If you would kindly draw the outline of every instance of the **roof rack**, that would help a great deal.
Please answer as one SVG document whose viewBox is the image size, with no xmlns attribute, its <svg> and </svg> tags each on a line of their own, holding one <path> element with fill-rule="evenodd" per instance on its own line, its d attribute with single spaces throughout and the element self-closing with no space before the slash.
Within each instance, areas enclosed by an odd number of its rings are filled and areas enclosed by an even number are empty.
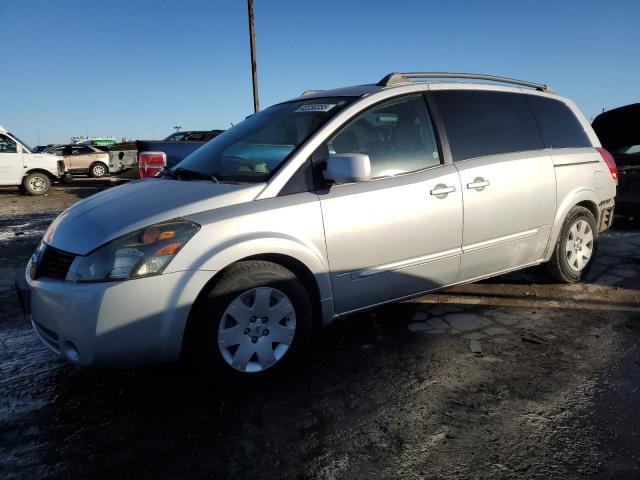
<svg viewBox="0 0 640 480">
<path fill-rule="evenodd" d="M 395 72 L 387 75 L 376 85 L 381 86 L 389 86 L 407 82 L 410 79 L 447 78 L 484 80 L 502 83 L 506 83 L 524 86 L 548 93 L 554 93 L 553 89 L 550 85 L 541 84 L 510 78 L 490 75 L 466 73 L 430 72 L 413 72 L 403 73 Z"/>
</svg>

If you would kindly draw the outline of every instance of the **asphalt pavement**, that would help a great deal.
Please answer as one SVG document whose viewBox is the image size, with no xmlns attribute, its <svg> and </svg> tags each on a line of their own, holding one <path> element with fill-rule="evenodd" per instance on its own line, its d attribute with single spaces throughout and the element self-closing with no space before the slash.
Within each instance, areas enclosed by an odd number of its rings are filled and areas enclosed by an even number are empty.
<svg viewBox="0 0 640 480">
<path fill-rule="evenodd" d="M 234 389 L 211 378 L 196 377 L 177 364 L 116 371 L 82 369 L 56 358 L 35 338 L 14 297 L 13 278 L 21 272 L 44 230 L 57 214 L 76 201 L 112 185 L 111 181 L 84 179 L 65 186 L 55 186 L 46 197 L 28 197 L 8 188 L 0 189 L 0 457 L 0 478 L 136 478 L 194 478 L 388 479 L 640 478 L 640 232 L 637 225 L 616 221 L 615 229 L 602 235 L 596 262 L 585 283 L 559 286 L 548 279 L 541 268 L 529 269 L 336 321 L 317 338 L 303 365 L 291 374 L 255 389 Z"/>
</svg>

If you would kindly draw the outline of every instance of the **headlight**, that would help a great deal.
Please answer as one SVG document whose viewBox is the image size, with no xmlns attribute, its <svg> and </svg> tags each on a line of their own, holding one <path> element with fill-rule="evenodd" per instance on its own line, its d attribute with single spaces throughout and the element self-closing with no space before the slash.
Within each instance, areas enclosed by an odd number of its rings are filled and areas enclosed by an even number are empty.
<svg viewBox="0 0 640 480">
<path fill-rule="evenodd" d="M 182 219 L 178 219 L 157 224 L 133 232 L 118 238 L 102 246 L 85 256 L 78 256 L 65 279 L 77 282 L 113 281 L 156 275 L 160 274 L 178 252 L 186 243 L 200 228 L 198 224 Z"/>
</svg>

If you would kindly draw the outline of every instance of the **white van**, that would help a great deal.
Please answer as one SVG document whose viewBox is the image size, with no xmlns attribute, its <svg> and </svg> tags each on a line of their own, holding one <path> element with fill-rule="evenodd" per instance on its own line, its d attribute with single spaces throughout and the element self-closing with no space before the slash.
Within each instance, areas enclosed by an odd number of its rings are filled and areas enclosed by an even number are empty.
<svg viewBox="0 0 640 480">
<path fill-rule="evenodd" d="M 47 193 L 52 182 L 70 180 L 71 176 L 66 170 L 64 161 L 52 154 L 40 153 L 35 153 L 23 142 L 0 126 L 0 186 L 18 186 L 23 191 L 32 195 L 42 195 Z"/>
</svg>

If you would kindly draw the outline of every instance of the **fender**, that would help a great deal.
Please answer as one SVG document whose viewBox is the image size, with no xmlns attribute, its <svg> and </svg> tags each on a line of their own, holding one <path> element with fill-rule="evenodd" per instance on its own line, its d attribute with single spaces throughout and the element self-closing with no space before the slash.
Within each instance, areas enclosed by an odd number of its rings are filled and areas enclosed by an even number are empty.
<svg viewBox="0 0 640 480">
<path fill-rule="evenodd" d="M 239 235 L 230 236 L 220 243 L 210 243 L 204 248 L 195 249 L 202 252 L 198 258 L 190 258 L 185 263 L 186 258 L 180 258 L 180 253 L 169 266 L 165 273 L 188 270 L 209 272 L 211 278 L 221 271 L 234 263 L 250 257 L 273 255 L 280 255 L 288 257 L 304 265 L 314 278 L 320 297 L 322 307 L 324 324 L 328 322 L 333 316 L 333 293 L 328 264 L 324 252 L 324 236 L 320 237 L 316 243 L 310 240 L 305 241 L 291 234 L 280 232 L 258 232 L 250 233 L 246 232 Z"/>
<path fill-rule="evenodd" d="M 22 179 L 25 179 L 24 178 L 32 173 L 42 173 L 48 176 L 52 182 L 60 180 L 60 178 L 56 175 L 55 175 L 50 171 L 44 168 L 40 167 L 33 167 L 26 170 L 23 173 Z"/>
<path fill-rule="evenodd" d="M 582 187 L 577 187 L 569 192 L 558 205 L 554 222 L 550 235 L 548 243 L 543 256 L 543 261 L 548 261 L 552 254 L 558 239 L 563 223 L 571 209 L 579 203 L 587 202 L 592 203 L 596 210 L 601 200 L 593 189 Z M 599 220 L 596 217 L 596 222 Z"/>
<path fill-rule="evenodd" d="M 207 250 L 198 258 L 192 261 L 187 275 L 176 289 L 174 293 L 176 303 L 179 298 L 182 304 L 189 304 L 189 309 L 207 283 L 219 272 L 234 263 L 249 257 L 278 254 L 290 257 L 302 263 L 313 275 L 319 290 L 324 325 L 333 317 L 333 305 L 332 290 L 328 266 L 320 253 L 312 246 L 303 244 L 298 240 L 281 234 L 259 232 L 253 235 L 242 238 L 232 238 Z M 164 328 L 167 332 L 165 338 L 164 352 L 167 358 L 177 358 L 182 347 L 182 341 L 189 312 L 182 312 L 181 316 L 175 316 L 166 319 Z M 166 275 L 184 270 L 179 268 L 165 270 Z"/>
<path fill-rule="evenodd" d="M 332 290 L 328 265 L 319 252 L 312 245 L 306 245 L 295 238 L 272 232 L 273 233 L 257 233 L 249 237 L 230 239 L 223 244 L 217 245 L 203 255 L 202 265 L 197 269 L 218 272 L 238 261 L 248 258 L 262 255 L 277 254 L 290 257 L 304 264 L 315 277 L 322 301 L 332 298 Z"/>
</svg>

